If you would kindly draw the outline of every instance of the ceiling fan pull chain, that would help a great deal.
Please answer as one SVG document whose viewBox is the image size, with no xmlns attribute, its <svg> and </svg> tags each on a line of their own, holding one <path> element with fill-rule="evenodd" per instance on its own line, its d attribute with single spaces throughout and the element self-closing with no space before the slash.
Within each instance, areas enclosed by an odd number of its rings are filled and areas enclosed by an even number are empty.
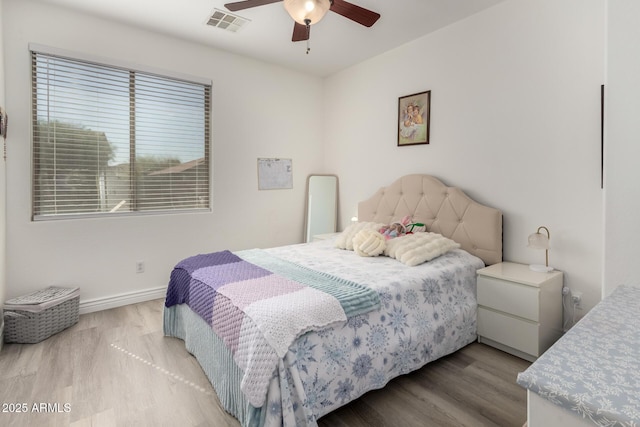
<svg viewBox="0 0 640 427">
<path fill-rule="evenodd" d="M 306 39 L 307 45 L 306 53 L 308 56 L 310 49 L 310 26 L 311 22 L 310 19 L 305 19 L 304 21 L 306 25 L 307 33 L 307 41 Z"/>
</svg>

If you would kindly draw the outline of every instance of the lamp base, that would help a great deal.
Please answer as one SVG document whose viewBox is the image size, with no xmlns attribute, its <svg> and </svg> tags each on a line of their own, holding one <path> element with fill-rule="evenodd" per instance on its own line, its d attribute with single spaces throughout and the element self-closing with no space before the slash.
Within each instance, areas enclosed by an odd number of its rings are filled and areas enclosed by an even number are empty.
<svg viewBox="0 0 640 427">
<path fill-rule="evenodd" d="M 533 265 L 529 265 L 529 267 L 532 271 L 541 272 L 549 272 L 554 270 L 554 268 L 549 266 L 541 265 L 535 265 L 531 264 Z"/>
</svg>

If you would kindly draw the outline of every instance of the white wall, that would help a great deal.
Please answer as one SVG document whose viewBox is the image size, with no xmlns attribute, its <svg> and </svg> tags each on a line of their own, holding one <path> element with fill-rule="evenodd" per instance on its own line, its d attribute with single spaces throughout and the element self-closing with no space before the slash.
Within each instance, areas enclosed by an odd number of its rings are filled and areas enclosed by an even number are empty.
<svg viewBox="0 0 640 427">
<path fill-rule="evenodd" d="M 6 196 L 6 169 L 4 160 L 0 158 L 0 303 L 5 301 L 6 287 Z M 3 23 L 3 0 L 0 0 L 0 106 L 5 106 L 5 80 L 4 62 Z M 4 322 L 1 304 L 0 305 L 0 350 L 2 349 L 3 343 L 2 334 L 4 326 Z M 0 144 L 5 144 L 0 138 Z"/>
<path fill-rule="evenodd" d="M 357 201 L 405 173 L 429 173 L 466 190 L 472 197 L 503 210 L 505 260 L 540 263 L 544 255 L 526 248 L 526 237 L 540 225 L 548 225 L 552 234 L 551 264 L 565 272 L 566 284 L 584 293 L 587 310 L 599 300 L 601 291 L 603 218 L 599 147 L 600 84 L 604 82 L 604 0 L 512 0 L 330 77 L 324 81 L 253 60 L 27 0 L 4 0 L 3 10 L 7 91 L 6 104 L 12 115 L 7 169 L 8 277 L 10 297 L 50 284 L 77 284 L 83 288 L 83 301 L 164 287 L 171 266 L 179 259 L 197 252 L 294 243 L 302 239 L 305 177 L 312 172 L 336 173 L 340 178 L 340 219 L 344 225 L 355 212 Z M 29 41 L 210 78 L 214 81 L 213 128 L 214 181 L 214 213 L 207 214 L 32 223 L 30 217 Z M 432 90 L 431 145 L 396 148 L 397 97 L 425 90 Z M 256 191 L 256 157 L 291 157 L 294 161 L 294 190 L 262 192 Z M 146 273 L 135 275 L 135 261 L 146 261 Z M 305 109 L 295 108 L 301 92 L 305 93 Z M 247 111 L 262 111 L 249 117 L 252 124 L 246 127 Z"/>
<path fill-rule="evenodd" d="M 322 171 L 322 80 L 221 51 L 28 0 L 5 0 L 3 9 L 7 92 L 6 103 L 11 115 L 11 137 L 8 148 L 7 187 L 8 298 L 52 284 L 81 286 L 81 303 L 128 293 L 162 293 L 173 265 L 186 256 L 214 250 L 273 246 L 301 242 L 303 233 L 304 193 L 307 174 Z M 212 149 L 213 157 L 213 213 L 36 222 L 30 220 L 31 161 L 30 154 L 30 42 L 213 79 Z M 293 158 L 294 190 L 257 191 L 257 157 Z M 139 259 L 146 263 L 146 273 L 135 274 L 135 264 Z M 300 93 L 304 93 L 304 108 L 300 108 Z"/>
<path fill-rule="evenodd" d="M 343 225 L 355 214 L 358 201 L 402 175 L 410 173 L 428 173 L 441 178 L 445 183 L 463 188 L 476 200 L 501 209 L 504 215 L 504 260 L 528 263 L 544 263 L 544 254 L 527 248 L 527 236 L 543 224 L 551 230 L 550 264 L 565 272 L 565 284 L 583 292 L 585 309 L 592 307 L 600 298 L 602 266 L 602 191 L 600 187 L 600 86 L 604 81 L 604 0 L 511 0 L 327 78 L 325 82 L 325 140 L 328 171 L 340 176 L 340 218 Z M 432 90 L 431 145 L 397 147 L 396 129 L 398 96 Z"/>
<path fill-rule="evenodd" d="M 640 80 L 640 53 L 636 47 L 640 39 L 640 3 L 636 0 L 608 0 L 607 49 L 606 117 L 607 129 L 605 144 L 605 227 L 604 282 L 603 295 L 607 295 L 620 284 L 640 284 L 640 264 L 637 259 L 640 249 L 640 223 L 637 212 L 640 208 L 640 170 L 639 166 L 640 152 Z"/>
</svg>

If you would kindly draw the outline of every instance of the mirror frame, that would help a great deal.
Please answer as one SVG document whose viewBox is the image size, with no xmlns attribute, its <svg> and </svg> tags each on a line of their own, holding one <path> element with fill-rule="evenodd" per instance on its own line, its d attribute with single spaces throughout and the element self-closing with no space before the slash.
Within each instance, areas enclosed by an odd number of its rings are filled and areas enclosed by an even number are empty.
<svg viewBox="0 0 640 427">
<path fill-rule="evenodd" d="M 339 180 L 337 175 L 333 174 L 309 174 L 307 178 L 306 184 L 305 203 L 304 226 L 303 231 L 303 242 L 308 243 L 312 241 L 313 237 L 308 235 L 309 217 L 309 199 L 310 181 L 312 177 L 335 177 L 335 201 L 334 224 L 334 230 L 331 232 L 336 232 L 337 230 L 338 213 L 339 207 L 338 205 L 339 201 Z"/>
</svg>

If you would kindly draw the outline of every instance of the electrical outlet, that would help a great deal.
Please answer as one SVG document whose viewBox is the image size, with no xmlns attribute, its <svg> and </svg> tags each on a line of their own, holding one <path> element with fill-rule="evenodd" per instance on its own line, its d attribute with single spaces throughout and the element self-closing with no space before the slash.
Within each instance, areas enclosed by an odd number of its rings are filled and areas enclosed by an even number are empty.
<svg viewBox="0 0 640 427">
<path fill-rule="evenodd" d="M 144 261 L 137 261 L 136 264 L 136 273 L 144 273 L 145 269 Z"/>
<path fill-rule="evenodd" d="M 577 291 L 573 291 L 571 295 L 572 301 L 572 302 L 577 309 L 581 309 L 582 296 L 582 292 Z"/>
</svg>

